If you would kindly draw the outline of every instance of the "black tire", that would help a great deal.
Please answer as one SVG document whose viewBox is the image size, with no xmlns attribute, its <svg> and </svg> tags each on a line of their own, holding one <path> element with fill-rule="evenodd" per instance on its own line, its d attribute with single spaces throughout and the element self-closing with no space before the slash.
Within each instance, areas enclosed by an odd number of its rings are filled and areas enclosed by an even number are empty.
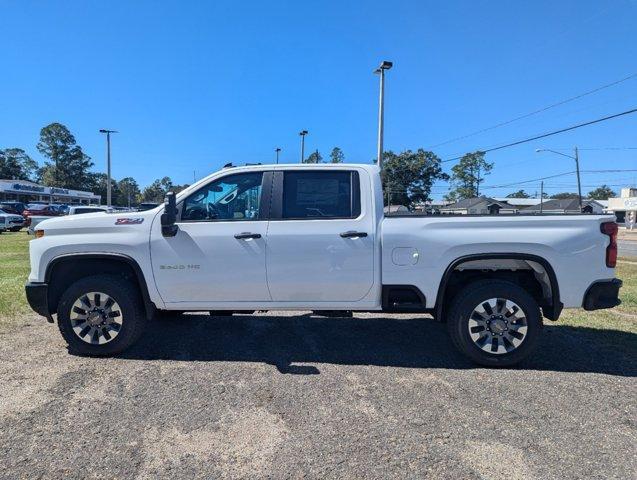
<svg viewBox="0 0 637 480">
<path fill-rule="evenodd" d="M 12 233 L 13 232 L 18 232 L 20 231 L 22 227 L 15 227 L 10 229 Z"/>
<path fill-rule="evenodd" d="M 136 287 L 128 281 L 119 276 L 113 275 L 97 275 L 83 278 L 72 284 L 63 294 L 58 305 L 58 327 L 69 348 L 69 353 L 78 355 L 99 356 L 110 356 L 115 355 L 125 350 L 137 341 L 143 332 L 146 324 L 146 317 L 140 296 Z M 90 292 L 102 292 L 114 299 L 120 307 L 122 316 L 121 327 L 115 337 L 110 341 L 101 345 L 88 343 L 84 341 L 74 332 L 71 319 L 71 311 L 76 300 Z"/>
<path fill-rule="evenodd" d="M 501 280 L 481 280 L 470 284 L 460 291 L 451 302 L 447 319 L 448 330 L 453 343 L 460 352 L 476 363 L 487 367 L 509 367 L 519 363 L 530 355 L 537 346 L 542 330 L 542 318 L 538 304 L 527 291 L 513 283 Z M 505 299 L 515 303 L 521 309 L 526 320 L 526 335 L 518 346 L 510 351 L 501 354 L 491 353 L 482 349 L 471 337 L 470 326 L 469 322 L 475 308 L 483 302 L 494 298 Z M 497 343 L 502 341 L 501 337 L 493 341 Z M 491 348 L 489 343 L 484 342 L 487 349 Z M 495 328 L 492 323 L 489 328 Z M 493 333 L 493 337 L 500 335 Z M 502 348 L 506 347 L 503 342 Z"/>
</svg>

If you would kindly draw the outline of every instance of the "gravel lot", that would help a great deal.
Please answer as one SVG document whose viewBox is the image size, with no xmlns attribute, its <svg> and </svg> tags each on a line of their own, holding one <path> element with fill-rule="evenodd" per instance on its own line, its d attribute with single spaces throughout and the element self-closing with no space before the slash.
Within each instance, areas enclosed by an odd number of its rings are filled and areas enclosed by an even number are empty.
<svg viewBox="0 0 637 480">
<path fill-rule="evenodd" d="M 270 314 L 216 318 L 193 314 L 155 321 L 141 342 L 119 359 L 79 358 L 67 354 L 57 328 L 32 315 L 0 334 L 0 478 L 388 478 L 633 478 L 637 469 L 637 340 L 633 334 L 612 330 L 601 339 L 596 330 L 547 324 L 543 344 L 535 357 L 518 370 L 477 369 L 453 351 L 442 326 L 425 316 L 358 315 L 354 320 L 312 317 L 302 314 Z M 630 348 L 617 350 L 619 342 Z"/>
</svg>

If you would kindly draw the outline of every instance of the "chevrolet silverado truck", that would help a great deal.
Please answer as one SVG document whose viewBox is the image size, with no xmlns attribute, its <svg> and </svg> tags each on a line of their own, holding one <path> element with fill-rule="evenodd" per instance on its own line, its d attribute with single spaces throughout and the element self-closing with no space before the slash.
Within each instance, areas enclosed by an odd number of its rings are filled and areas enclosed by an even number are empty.
<svg viewBox="0 0 637 480">
<path fill-rule="evenodd" d="M 384 216 L 380 170 L 374 165 L 335 164 L 303 165 L 258 165 L 224 168 L 175 195 L 168 193 L 165 204 L 144 212 L 79 215 L 46 220 L 37 226 L 30 248 L 30 273 L 26 287 L 27 300 L 35 311 L 53 322 L 53 315 L 72 354 L 104 356 L 117 354 L 133 344 L 158 311 L 208 311 L 212 316 L 259 310 L 312 310 L 327 313 L 340 312 L 428 313 L 447 325 L 453 344 L 474 362 L 488 366 L 512 366 L 531 354 L 541 335 L 543 318 L 557 320 L 564 307 L 591 310 L 616 307 L 621 281 L 615 278 L 617 226 L 613 217 L 597 215 Z"/>
</svg>

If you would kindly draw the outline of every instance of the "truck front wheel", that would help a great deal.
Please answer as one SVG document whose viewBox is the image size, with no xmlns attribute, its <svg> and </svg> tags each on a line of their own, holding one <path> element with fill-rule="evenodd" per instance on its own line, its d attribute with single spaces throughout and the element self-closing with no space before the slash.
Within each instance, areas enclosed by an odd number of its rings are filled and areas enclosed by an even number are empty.
<svg viewBox="0 0 637 480">
<path fill-rule="evenodd" d="M 115 275 L 97 275 L 80 279 L 69 287 L 63 294 L 58 305 L 58 326 L 69 347 L 69 352 L 73 354 L 97 356 L 110 356 L 121 352 L 130 346 L 140 337 L 146 322 L 146 318 L 136 287 L 123 278 Z"/>
<path fill-rule="evenodd" d="M 517 364 L 529 355 L 537 345 L 542 328 L 541 312 L 537 303 L 530 294 L 520 287 L 510 282 L 499 280 L 485 280 L 471 283 L 456 295 L 452 302 L 447 320 L 449 332 L 454 345 L 466 356 L 478 364 L 493 367 L 507 367 Z"/>
</svg>

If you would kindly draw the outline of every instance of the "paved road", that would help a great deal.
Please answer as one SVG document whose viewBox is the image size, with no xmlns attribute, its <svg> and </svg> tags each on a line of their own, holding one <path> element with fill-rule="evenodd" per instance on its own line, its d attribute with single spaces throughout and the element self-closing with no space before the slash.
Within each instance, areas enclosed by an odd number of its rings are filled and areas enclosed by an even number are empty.
<svg viewBox="0 0 637 480">
<path fill-rule="evenodd" d="M 29 316 L 26 325 L 0 335 L 0 478 L 450 478 L 484 479 L 489 478 L 633 478 L 637 468 L 637 336 L 612 330 L 603 334 L 589 329 L 548 325 L 541 351 L 522 368 L 510 370 L 477 369 L 453 351 L 442 326 L 423 316 L 385 317 L 367 314 L 354 319 L 330 319 L 286 314 L 215 318 L 193 315 L 159 320 L 138 345 L 119 359 L 80 358 L 68 355 L 55 327 Z"/>
<path fill-rule="evenodd" d="M 620 256 L 627 257 L 633 257 L 637 259 L 637 241 L 632 241 L 618 240 L 618 252 Z"/>
</svg>

